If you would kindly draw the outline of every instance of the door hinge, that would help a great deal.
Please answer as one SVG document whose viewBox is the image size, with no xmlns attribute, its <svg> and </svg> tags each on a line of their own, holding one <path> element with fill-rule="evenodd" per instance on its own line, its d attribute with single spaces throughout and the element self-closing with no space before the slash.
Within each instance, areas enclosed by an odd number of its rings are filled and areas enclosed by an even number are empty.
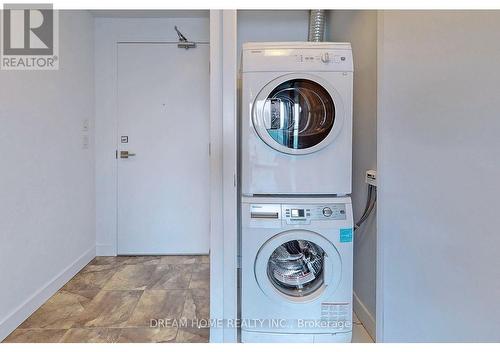
<svg viewBox="0 0 500 352">
<path fill-rule="evenodd" d="M 115 159 L 118 159 L 118 150 L 115 150 Z"/>
<path fill-rule="evenodd" d="M 211 155 L 211 143 L 208 143 L 208 153 L 210 157 Z"/>
</svg>

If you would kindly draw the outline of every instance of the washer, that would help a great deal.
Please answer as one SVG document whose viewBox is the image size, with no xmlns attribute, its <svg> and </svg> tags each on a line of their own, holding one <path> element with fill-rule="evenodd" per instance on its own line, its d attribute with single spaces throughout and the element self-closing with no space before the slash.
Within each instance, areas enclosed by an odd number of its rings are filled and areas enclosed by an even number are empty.
<svg viewBox="0 0 500 352">
<path fill-rule="evenodd" d="M 351 45 L 347 43 L 329 43 L 295 42 L 291 43 L 247 43 L 243 45 L 242 64 L 242 109 L 241 114 L 242 194 L 247 196 L 258 195 L 345 195 L 351 193 L 352 139 L 352 100 L 353 66 Z"/>
<path fill-rule="evenodd" d="M 242 231 L 241 316 L 241 342 L 350 342 L 352 337 L 352 295 L 353 225 L 351 201 L 349 197 L 327 198 L 290 198 L 242 197 Z"/>
</svg>

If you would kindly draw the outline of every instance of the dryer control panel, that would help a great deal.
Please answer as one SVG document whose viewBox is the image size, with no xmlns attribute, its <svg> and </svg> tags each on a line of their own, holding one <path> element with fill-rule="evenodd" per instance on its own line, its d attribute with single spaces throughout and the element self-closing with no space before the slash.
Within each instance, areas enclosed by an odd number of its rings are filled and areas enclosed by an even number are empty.
<svg viewBox="0 0 500 352">
<path fill-rule="evenodd" d="M 351 46 L 349 43 L 307 42 L 304 43 L 297 42 L 293 43 L 247 43 L 243 44 L 242 57 L 242 72 L 314 72 L 318 71 L 341 72 L 353 72 L 353 62 Z"/>
<path fill-rule="evenodd" d="M 303 205 L 305 204 L 297 205 L 292 205 L 284 204 L 282 207 L 282 217 L 286 222 L 288 224 L 299 224 L 310 223 L 311 220 L 346 220 L 346 209 L 345 204 L 341 204 Z"/>
</svg>

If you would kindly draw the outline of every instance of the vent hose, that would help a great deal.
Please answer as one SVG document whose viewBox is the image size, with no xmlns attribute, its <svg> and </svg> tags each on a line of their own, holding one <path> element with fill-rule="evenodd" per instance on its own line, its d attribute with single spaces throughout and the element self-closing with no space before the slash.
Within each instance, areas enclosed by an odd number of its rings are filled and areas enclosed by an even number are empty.
<svg viewBox="0 0 500 352">
<path fill-rule="evenodd" d="M 316 42 L 320 42 L 324 41 L 325 24 L 326 20 L 325 10 L 310 10 L 309 26 L 308 41 Z"/>
</svg>

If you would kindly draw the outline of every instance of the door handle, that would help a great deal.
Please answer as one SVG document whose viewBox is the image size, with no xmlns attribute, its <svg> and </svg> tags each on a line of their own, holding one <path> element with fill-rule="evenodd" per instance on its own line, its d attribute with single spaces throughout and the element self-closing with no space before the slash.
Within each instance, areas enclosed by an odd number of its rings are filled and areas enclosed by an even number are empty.
<svg viewBox="0 0 500 352">
<path fill-rule="evenodd" d="M 275 212 L 251 212 L 251 218 L 254 219 L 279 219 L 279 213 Z"/>
<path fill-rule="evenodd" d="M 131 153 L 128 151 L 120 151 L 120 158 L 124 159 L 128 159 L 127 158 L 137 155 L 135 153 Z"/>
</svg>

